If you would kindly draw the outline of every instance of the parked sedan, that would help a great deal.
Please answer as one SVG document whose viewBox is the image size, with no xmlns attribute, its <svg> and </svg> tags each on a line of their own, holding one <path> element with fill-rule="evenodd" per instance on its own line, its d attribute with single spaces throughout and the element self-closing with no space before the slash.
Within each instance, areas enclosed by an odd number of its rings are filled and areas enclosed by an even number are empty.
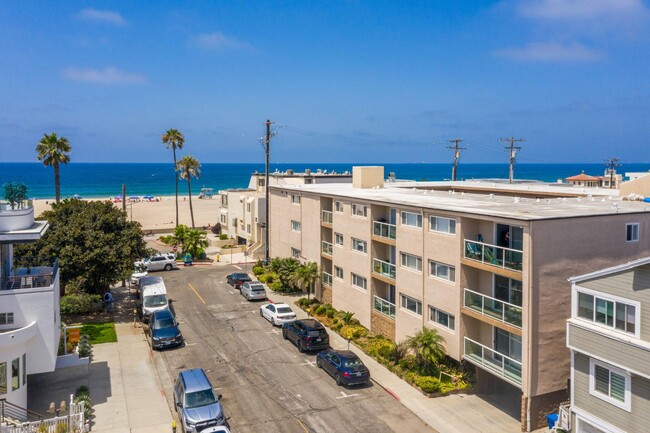
<svg viewBox="0 0 650 433">
<path fill-rule="evenodd" d="M 279 326 L 285 323 L 293 321 L 296 319 L 296 315 L 289 305 L 282 303 L 276 304 L 265 304 L 260 307 L 260 315 L 271 322 L 274 326 Z"/>
<path fill-rule="evenodd" d="M 329 337 L 323 325 L 315 319 L 303 319 L 282 324 L 282 337 L 295 343 L 300 352 L 315 350 L 321 350 L 329 348 Z"/>
<path fill-rule="evenodd" d="M 337 385 L 352 385 L 368 383 L 370 380 L 370 373 L 367 368 L 354 352 L 350 351 L 345 351 L 328 350 L 317 353 L 317 366 L 323 369 L 333 377 L 336 381 Z"/>
<path fill-rule="evenodd" d="M 234 287 L 235 288 L 240 288 L 240 287 L 243 283 L 252 281 L 248 274 L 244 273 L 234 273 L 227 276 L 227 283 Z"/>
<path fill-rule="evenodd" d="M 150 330 L 152 341 L 152 349 L 161 349 L 166 347 L 177 346 L 183 343 L 183 338 L 173 314 L 167 309 L 155 311 L 152 316 L 150 326 Z"/>
<path fill-rule="evenodd" d="M 255 300 L 266 300 L 267 296 L 263 284 L 258 281 L 251 281 L 243 283 L 240 287 L 240 291 L 241 295 L 245 297 L 248 301 Z"/>
</svg>

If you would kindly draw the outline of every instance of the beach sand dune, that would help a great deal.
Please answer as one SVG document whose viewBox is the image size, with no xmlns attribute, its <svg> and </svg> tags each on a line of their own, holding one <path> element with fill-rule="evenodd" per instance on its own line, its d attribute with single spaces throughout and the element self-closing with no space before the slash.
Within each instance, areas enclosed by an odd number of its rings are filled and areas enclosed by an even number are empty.
<svg viewBox="0 0 650 433">
<path fill-rule="evenodd" d="M 163 196 L 156 202 L 141 201 L 131 202 L 127 201 L 126 210 L 128 218 L 141 223 L 142 227 L 145 232 L 153 230 L 157 232 L 167 231 L 172 232 L 175 226 L 175 203 L 174 196 Z M 196 228 L 216 224 L 219 220 L 219 211 L 220 201 L 219 197 L 199 200 L 197 195 L 192 200 Z M 189 203 L 187 196 L 183 197 L 179 196 L 179 223 L 191 226 L 191 221 Z M 36 217 L 46 210 L 50 210 L 54 200 L 45 200 L 39 199 L 34 201 L 34 209 Z M 122 203 L 113 203 L 117 207 L 122 210 Z M 110 200 L 98 198 L 85 200 Z"/>
</svg>

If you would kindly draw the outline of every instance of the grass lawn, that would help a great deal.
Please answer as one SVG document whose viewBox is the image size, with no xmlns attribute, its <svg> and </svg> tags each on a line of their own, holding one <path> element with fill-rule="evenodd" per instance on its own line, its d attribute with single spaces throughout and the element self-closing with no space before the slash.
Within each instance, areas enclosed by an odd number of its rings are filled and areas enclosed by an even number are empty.
<svg viewBox="0 0 650 433">
<path fill-rule="evenodd" d="M 113 342 L 117 342 L 117 337 L 115 329 L 114 322 L 102 322 L 98 323 L 85 323 L 81 329 L 81 335 L 87 334 L 90 338 L 90 344 L 97 344 Z"/>
</svg>

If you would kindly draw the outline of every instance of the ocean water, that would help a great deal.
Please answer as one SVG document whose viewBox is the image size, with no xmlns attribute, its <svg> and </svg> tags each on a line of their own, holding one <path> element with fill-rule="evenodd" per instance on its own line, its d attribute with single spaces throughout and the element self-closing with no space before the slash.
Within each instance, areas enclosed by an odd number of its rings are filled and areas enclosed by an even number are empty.
<svg viewBox="0 0 650 433">
<path fill-rule="evenodd" d="M 127 195 L 148 195 L 161 196 L 175 194 L 173 164 L 169 163 L 71 163 L 61 167 L 61 197 L 71 196 L 75 194 L 88 198 L 101 198 L 121 195 L 121 185 L 126 183 Z M 264 164 L 243 163 L 239 164 L 206 163 L 202 165 L 200 179 L 192 179 L 192 190 L 196 195 L 202 186 L 214 188 L 215 192 L 221 189 L 247 187 L 251 173 L 255 171 L 264 172 Z M 40 163 L 0 163 L 0 185 L 12 181 L 26 183 L 30 197 L 48 199 L 55 197 L 53 168 L 45 167 Z M 572 164 L 519 164 L 515 166 L 515 178 L 552 182 L 583 172 L 593 175 L 602 175 L 605 168 L 603 164 Z M 385 163 L 385 175 L 393 171 L 398 179 L 427 180 L 442 180 L 451 178 L 451 164 L 397 164 Z M 458 179 L 495 178 L 508 179 L 508 164 L 462 164 L 458 165 Z M 340 172 L 351 171 L 353 165 L 379 165 L 354 163 L 295 163 L 291 164 L 271 164 L 271 171 L 292 169 L 298 173 L 308 168 L 314 172 L 318 169 Z M 618 173 L 650 171 L 650 163 L 640 164 L 624 164 L 618 168 Z M 179 183 L 179 194 L 187 195 L 187 183 L 183 179 Z"/>
</svg>

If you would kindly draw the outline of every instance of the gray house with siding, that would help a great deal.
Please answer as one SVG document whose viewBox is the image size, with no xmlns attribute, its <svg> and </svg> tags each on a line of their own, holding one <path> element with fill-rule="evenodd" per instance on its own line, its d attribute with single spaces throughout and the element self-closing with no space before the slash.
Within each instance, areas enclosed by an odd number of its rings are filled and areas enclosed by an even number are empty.
<svg viewBox="0 0 650 433">
<path fill-rule="evenodd" d="M 571 351 L 571 393 L 572 433 L 633 433 L 650 431 L 650 256 L 621 265 L 569 279 L 572 285 L 572 314 L 567 323 L 567 346 Z"/>
</svg>

